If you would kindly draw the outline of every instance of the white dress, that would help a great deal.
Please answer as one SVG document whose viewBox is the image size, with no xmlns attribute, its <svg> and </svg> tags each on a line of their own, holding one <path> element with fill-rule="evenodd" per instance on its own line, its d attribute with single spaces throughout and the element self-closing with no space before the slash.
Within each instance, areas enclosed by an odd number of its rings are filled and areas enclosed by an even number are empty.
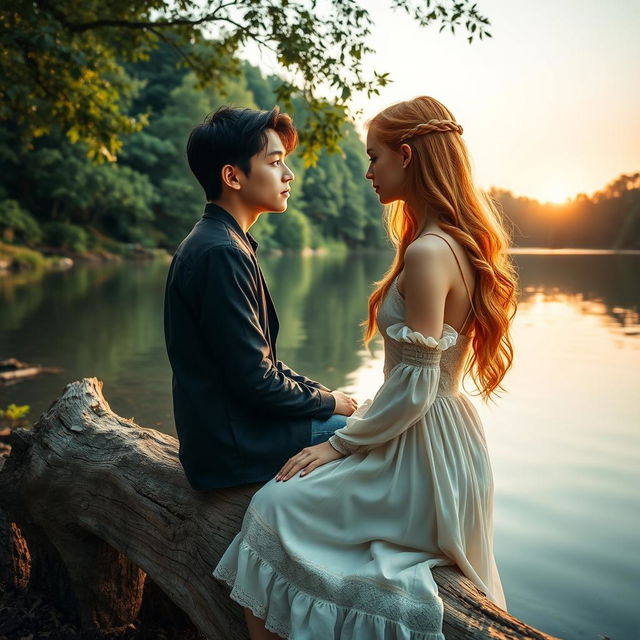
<svg viewBox="0 0 640 640">
<path fill-rule="evenodd" d="M 394 281 L 378 311 L 377 322 L 385 347 L 384 381 L 374 398 L 363 403 L 329 441 L 349 456 L 327 463 L 301 478 L 298 473 L 284 483 L 271 480 L 253 495 L 241 528 L 212 573 L 231 587 L 231 598 L 265 620 L 266 628 L 290 640 L 442 640 L 443 605 L 430 569 L 436 566 L 455 564 L 494 603 L 506 610 L 505 599 L 493 553 L 493 475 L 481 420 L 472 404 L 459 387 L 471 339 L 446 324 L 439 340 L 410 330 L 404 323 L 404 303 Z"/>
</svg>

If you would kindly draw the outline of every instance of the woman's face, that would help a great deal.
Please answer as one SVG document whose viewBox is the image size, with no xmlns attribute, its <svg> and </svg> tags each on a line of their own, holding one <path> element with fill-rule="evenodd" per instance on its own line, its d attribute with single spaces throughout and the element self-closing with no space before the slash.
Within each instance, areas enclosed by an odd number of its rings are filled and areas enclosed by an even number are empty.
<svg viewBox="0 0 640 640">
<path fill-rule="evenodd" d="M 394 151 L 377 138 L 374 129 L 370 127 L 367 137 L 367 152 L 370 160 L 365 177 L 372 181 L 372 185 L 378 196 L 381 203 L 386 204 L 399 200 L 406 200 L 406 179 L 407 175 L 406 168 L 409 160 L 406 149 L 410 149 L 408 145 L 403 144 L 399 152 Z"/>
</svg>

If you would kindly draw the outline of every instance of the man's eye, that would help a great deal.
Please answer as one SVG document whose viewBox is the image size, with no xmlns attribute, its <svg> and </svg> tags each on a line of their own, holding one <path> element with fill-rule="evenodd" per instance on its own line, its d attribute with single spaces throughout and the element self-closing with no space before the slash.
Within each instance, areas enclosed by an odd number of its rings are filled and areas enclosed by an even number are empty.
<svg viewBox="0 0 640 640">
<path fill-rule="evenodd" d="M 372 163 L 377 159 L 375 158 L 369 158 L 369 162 Z"/>
</svg>

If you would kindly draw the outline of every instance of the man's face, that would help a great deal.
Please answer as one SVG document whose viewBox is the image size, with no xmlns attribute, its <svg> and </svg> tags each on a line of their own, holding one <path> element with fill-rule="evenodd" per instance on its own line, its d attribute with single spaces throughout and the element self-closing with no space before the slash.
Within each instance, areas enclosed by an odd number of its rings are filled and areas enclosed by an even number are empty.
<svg viewBox="0 0 640 640">
<path fill-rule="evenodd" d="M 290 187 L 290 183 L 295 177 L 292 171 L 285 163 L 285 148 L 277 132 L 271 128 L 266 130 L 267 142 L 266 147 L 250 158 L 251 170 L 248 176 L 241 171 L 237 174 L 240 182 L 242 198 L 246 205 L 260 212 L 283 212 L 287 209 Z"/>
</svg>

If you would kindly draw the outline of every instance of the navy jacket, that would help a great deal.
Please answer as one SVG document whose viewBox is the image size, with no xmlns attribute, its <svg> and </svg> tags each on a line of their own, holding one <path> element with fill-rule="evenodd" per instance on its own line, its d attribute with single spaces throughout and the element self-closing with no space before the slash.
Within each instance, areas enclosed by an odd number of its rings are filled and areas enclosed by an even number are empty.
<svg viewBox="0 0 640 640">
<path fill-rule="evenodd" d="M 175 424 L 180 445 L 179 458 L 191 487 L 200 490 L 269 481 L 290 456 L 311 443 L 311 417 L 328 418 L 334 413 L 335 400 L 326 387 L 295 372 L 277 359 L 276 346 L 279 325 L 275 309 L 255 255 L 257 242 L 243 231 L 231 214 L 216 204 L 206 204 L 204 214 L 176 250 L 168 272 L 164 300 L 164 322 L 166 346 L 173 373 L 172 387 Z"/>
</svg>

